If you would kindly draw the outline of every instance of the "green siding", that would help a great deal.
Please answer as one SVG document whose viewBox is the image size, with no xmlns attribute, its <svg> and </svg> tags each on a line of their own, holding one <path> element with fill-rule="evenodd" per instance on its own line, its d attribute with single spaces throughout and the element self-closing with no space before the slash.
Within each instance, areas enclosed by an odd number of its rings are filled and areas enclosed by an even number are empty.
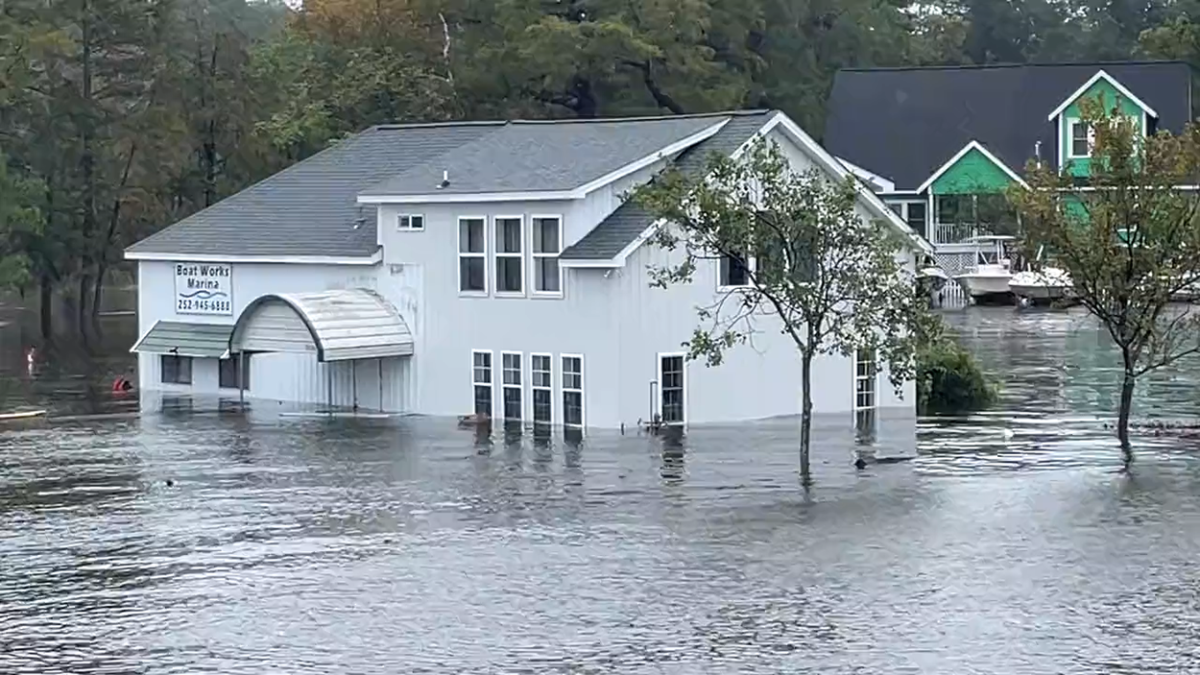
<svg viewBox="0 0 1200 675">
<path fill-rule="evenodd" d="M 1120 113 L 1127 115 L 1136 116 L 1141 134 L 1146 135 L 1144 111 L 1135 103 L 1119 92 L 1106 79 L 1100 79 L 1070 104 L 1059 117 L 1060 156 L 1064 166 L 1070 162 L 1070 175 L 1081 176 L 1088 175 L 1090 168 L 1090 158 L 1070 158 L 1070 121 L 1081 117 L 1078 100 L 1100 96 L 1104 107 L 1110 110 L 1120 100 Z"/>
<path fill-rule="evenodd" d="M 931 184 L 930 191 L 934 194 L 965 194 L 996 193 L 1005 191 L 1013 181 L 1005 171 L 976 148 L 972 148 Z"/>
</svg>

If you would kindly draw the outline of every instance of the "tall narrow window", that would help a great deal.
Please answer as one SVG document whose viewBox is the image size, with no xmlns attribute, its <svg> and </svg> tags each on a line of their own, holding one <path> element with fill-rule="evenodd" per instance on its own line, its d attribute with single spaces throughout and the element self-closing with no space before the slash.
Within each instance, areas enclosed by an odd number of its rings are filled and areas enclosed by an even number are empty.
<svg viewBox="0 0 1200 675">
<path fill-rule="evenodd" d="M 486 262 L 487 258 L 486 235 L 486 227 L 484 218 L 459 218 L 459 274 L 460 292 L 475 294 L 486 294 L 487 288 Z"/>
<path fill-rule="evenodd" d="M 1075 158 L 1081 158 L 1090 156 L 1092 137 L 1089 126 L 1084 120 L 1070 120 L 1070 157 Z"/>
<path fill-rule="evenodd" d="M 552 424 L 552 405 L 552 357 L 548 354 L 531 354 L 531 385 L 533 416 L 534 424 Z"/>
<path fill-rule="evenodd" d="M 855 360 L 855 410 L 875 409 L 876 405 L 876 388 L 877 372 L 874 352 L 872 350 L 860 349 L 856 351 Z"/>
<path fill-rule="evenodd" d="M 502 386 L 504 418 L 508 420 L 521 420 L 523 416 L 522 393 L 523 389 L 522 374 L 522 357 L 521 353 L 502 352 Z"/>
<path fill-rule="evenodd" d="M 496 267 L 496 293 L 523 294 L 523 219 L 519 217 L 497 217 L 495 221 Z"/>
<path fill-rule="evenodd" d="M 745 256 L 729 255 L 721 255 L 720 264 L 720 272 L 719 287 L 740 287 L 750 285 L 750 262 Z"/>
<path fill-rule="evenodd" d="M 579 427 L 583 426 L 583 385 L 582 356 L 576 356 L 562 355 L 562 367 L 563 422 L 565 426 L 572 426 Z"/>
<path fill-rule="evenodd" d="M 491 418 L 493 414 L 493 386 L 492 363 L 492 353 L 485 351 L 472 351 L 474 414 Z"/>
<path fill-rule="evenodd" d="M 192 358 L 186 356 L 162 355 L 160 359 L 161 382 L 171 384 L 192 384 Z"/>
<path fill-rule="evenodd" d="M 662 422 L 666 424 L 682 424 L 685 420 L 684 404 L 685 388 L 685 377 L 684 356 L 678 354 L 660 355 L 660 371 L 661 411 Z"/>
<path fill-rule="evenodd" d="M 533 236 L 532 249 L 534 284 L 533 289 L 534 293 L 556 295 L 562 293 L 562 275 L 558 258 L 562 248 L 562 220 L 558 217 L 534 217 L 533 222 Z"/>
<path fill-rule="evenodd" d="M 925 202 L 907 202 L 906 209 L 905 220 L 909 227 L 915 232 L 926 237 L 926 216 L 927 208 Z"/>
</svg>

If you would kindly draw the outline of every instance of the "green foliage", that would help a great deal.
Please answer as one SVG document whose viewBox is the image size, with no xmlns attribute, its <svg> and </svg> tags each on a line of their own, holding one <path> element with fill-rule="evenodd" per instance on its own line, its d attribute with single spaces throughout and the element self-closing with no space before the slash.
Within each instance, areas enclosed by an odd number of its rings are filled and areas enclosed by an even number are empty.
<svg viewBox="0 0 1200 675">
<path fill-rule="evenodd" d="M 939 334 L 921 345 L 916 354 L 916 371 L 917 409 L 920 414 L 957 414 L 982 410 L 993 404 L 996 398 L 996 390 L 986 377 L 971 353 L 950 337 Z"/>
<path fill-rule="evenodd" d="M 32 265 L 28 251 L 30 240 L 42 236 L 44 225 L 44 185 L 39 181 L 9 167 L 7 159 L 0 153 L 0 288 L 11 289 L 23 289 L 31 280 L 30 272 Z"/>
<path fill-rule="evenodd" d="M 1076 179 L 1069 164 L 1059 172 L 1032 166 L 1027 177 L 1030 190 L 1014 189 L 1010 195 L 1022 213 L 1027 251 L 1046 246 L 1070 276 L 1077 299 L 1103 324 L 1121 353 L 1124 378 L 1118 428 L 1129 462 L 1128 423 L 1135 380 L 1144 374 L 1200 352 L 1200 313 L 1192 306 L 1168 307 L 1171 297 L 1200 280 L 1200 193 L 1194 188 L 1200 180 L 1200 127 L 1190 123 L 1178 136 L 1165 132 L 1143 138 L 1138 120 L 1125 119 L 1096 99 L 1081 102 L 1082 117 L 1094 132 L 1095 139 L 1085 180 Z"/>
</svg>

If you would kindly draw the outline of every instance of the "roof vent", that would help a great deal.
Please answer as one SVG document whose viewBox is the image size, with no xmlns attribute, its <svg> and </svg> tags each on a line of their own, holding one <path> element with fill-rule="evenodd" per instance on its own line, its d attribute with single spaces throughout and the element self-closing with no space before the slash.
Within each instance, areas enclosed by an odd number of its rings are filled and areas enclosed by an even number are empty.
<svg viewBox="0 0 1200 675">
<path fill-rule="evenodd" d="M 450 185 L 448 170 L 444 170 L 442 180 L 437 187 L 437 189 L 444 189 Z"/>
</svg>

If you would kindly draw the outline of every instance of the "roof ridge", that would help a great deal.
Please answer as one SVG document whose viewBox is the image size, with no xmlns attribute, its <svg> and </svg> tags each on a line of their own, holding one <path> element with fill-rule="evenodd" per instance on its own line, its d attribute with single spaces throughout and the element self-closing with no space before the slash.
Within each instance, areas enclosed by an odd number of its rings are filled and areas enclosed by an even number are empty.
<svg viewBox="0 0 1200 675">
<path fill-rule="evenodd" d="M 502 126 L 508 123 L 503 120 L 463 120 L 457 121 L 418 122 L 410 123 L 385 123 L 370 126 L 362 131 L 388 130 L 398 130 L 428 128 L 441 128 L 475 126 Z"/>
<path fill-rule="evenodd" d="M 610 122 L 629 122 L 712 118 L 759 115 L 771 113 L 771 109 L 751 109 L 747 110 L 732 110 L 711 112 L 668 115 L 645 115 L 622 117 L 585 118 L 531 119 L 515 119 L 510 121 L 511 124 L 580 124 Z"/>
<path fill-rule="evenodd" d="M 966 64 L 919 66 L 859 67 L 843 68 L 839 71 L 854 72 L 926 71 L 947 70 L 974 70 L 1079 66 L 1080 67 L 1099 67 L 1125 65 L 1168 65 L 1172 64 L 1189 65 L 1187 61 L 1179 59 L 1148 59 L 1142 60 L 1127 59 L 1116 60 L 1045 62 L 1017 63 Z"/>
</svg>

